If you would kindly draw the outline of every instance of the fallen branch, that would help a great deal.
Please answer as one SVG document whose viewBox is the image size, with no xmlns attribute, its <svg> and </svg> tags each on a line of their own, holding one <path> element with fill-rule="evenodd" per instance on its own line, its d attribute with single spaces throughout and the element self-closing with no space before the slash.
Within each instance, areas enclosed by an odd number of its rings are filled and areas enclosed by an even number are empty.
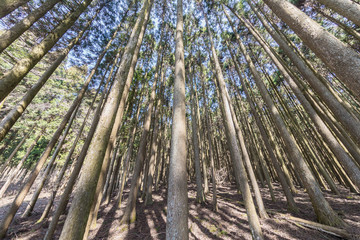
<svg viewBox="0 0 360 240">
<path fill-rule="evenodd" d="M 339 237 L 341 237 L 347 239 L 351 239 L 353 236 L 346 231 L 346 230 L 326 225 L 303 219 L 290 216 L 285 216 L 283 215 L 280 217 L 294 224 L 299 224 L 306 227 L 320 231 Z"/>
<path fill-rule="evenodd" d="M 356 236 L 349 234 L 346 230 L 334 227 L 307 220 L 291 216 L 285 215 L 269 209 L 266 210 L 266 211 L 273 214 L 277 216 L 278 219 L 282 219 L 286 220 L 291 223 L 295 224 L 296 226 L 301 227 L 298 225 L 300 225 L 313 229 L 330 234 L 331 235 L 339 237 L 346 239 L 360 239 L 360 236 L 356 235 Z M 244 205 L 244 203 L 240 201 L 235 200 L 220 196 L 218 198 L 222 198 L 228 201 L 229 201 L 242 205 Z"/>
</svg>

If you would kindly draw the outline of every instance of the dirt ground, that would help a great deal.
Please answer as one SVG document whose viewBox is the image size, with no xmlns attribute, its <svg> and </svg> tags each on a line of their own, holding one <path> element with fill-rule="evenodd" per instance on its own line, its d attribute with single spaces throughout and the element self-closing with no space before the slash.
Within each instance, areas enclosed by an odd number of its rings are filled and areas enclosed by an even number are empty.
<svg viewBox="0 0 360 240">
<path fill-rule="evenodd" d="M 189 239 L 251 239 L 250 231 L 248 225 L 246 212 L 242 202 L 241 195 L 237 193 L 234 185 L 229 184 L 218 187 L 218 212 L 212 211 L 212 194 L 207 194 L 207 203 L 199 204 L 195 202 L 196 190 L 194 183 L 188 185 L 189 206 Z M 146 207 L 140 199 L 137 203 L 137 221 L 129 226 L 119 224 L 126 202 L 129 188 L 127 184 L 124 194 L 124 198 L 121 208 L 117 209 L 115 198 L 107 205 L 102 205 L 98 216 L 97 227 L 90 232 L 89 239 L 139 239 L 143 240 L 152 239 L 165 239 L 166 223 L 166 191 L 164 187 L 153 193 L 153 204 Z M 309 239 L 313 240 L 342 239 L 327 233 L 305 227 L 301 225 L 292 223 L 283 218 L 290 215 L 312 221 L 316 221 L 316 217 L 312 209 L 310 201 L 306 193 L 299 188 L 295 200 L 300 210 L 299 214 L 289 214 L 286 208 L 286 200 L 279 185 L 274 183 L 276 202 L 272 201 L 267 189 L 261 188 L 264 203 L 270 217 L 269 219 L 261 219 L 261 225 L 265 239 Z M 50 195 L 44 191 L 41 195 L 32 215 L 26 218 L 19 218 L 33 194 L 28 195 L 10 227 L 6 239 L 29 239 L 33 240 L 42 239 L 45 234 L 51 218 L 39 224 L 34 224 L 40 217 Z M 342 196 L 335 196 L 325 191 L 326 198 L 334 209 L 349 225 L 348 231 L 353 235 L 353 239 L 359 239 L 360 233 L 360 196 L 350 192 L 346 188 L 339 187 Z M 15 196 L 17 186 L 13 186 L 10 192 L 0 202 L 0 218 L 2 219 Z M 62 216 L 55 236 L 56 240 L 59 236 L 66 216 Z"/>
</svg>

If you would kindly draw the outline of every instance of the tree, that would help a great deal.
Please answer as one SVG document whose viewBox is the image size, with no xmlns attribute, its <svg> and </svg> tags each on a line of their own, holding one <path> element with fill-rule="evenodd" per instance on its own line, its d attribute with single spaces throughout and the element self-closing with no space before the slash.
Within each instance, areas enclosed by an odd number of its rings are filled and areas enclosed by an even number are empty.
<svg viewBox="0 0 360 240">
<path fill-rule="evenodd" d="M 109 138 L 115 119 L 115 114 L 120 103 L 121 93 L 129 71 L 136 48 L 140 48 L 142 37 L 145 31 L 147 19 L 151 9 L 152 1 L 147 0 L 144 3 L 141 13 L 137 20 L 120 63 L 119 70 L 114 83 L 110 92 L 108 100 L 105 105 L 99 120 L 99 126 L 96 130 L 90 149 L 85 160 L 85 163 L 82 169 L 83 173 L 78 183 L 84 187 L 78 189 L 75 195 L 75 200 L 72 204 L 59 239 L 80 239 L 83 237 L 90 209 L 93 201 L 97 183 L 101 168 L 103 157 L 104 157 Z"/>
<path fill-rule="evenodd" d="M 322 60 L 353 93 L 356 98 L 360 101 L 360 55 L 329 33 L 313 20 L 300 10 L 286 0 L 265 0 L 264 2 L 292 29 L 293 29 L 309 48 L 313 50 L 318 57 Z"/>
<path fill-rule="evenodd" d="M 177 19 L 176 28 L 175 69 L 175 73 L 174 86 L 172 128 L 171 133 L 172 135 L 171 142 L 168 183 L 167 212 L 166 237 L 168 239 L 188 239 L 188 207 L 187 184 L 186 158 L 187 153 L 186 142 L 186 124 L 185 101 L 185 72 L 184 55 L 183 32 L 183 4 L 182 0 L 177 0 Z"/>
</svg>

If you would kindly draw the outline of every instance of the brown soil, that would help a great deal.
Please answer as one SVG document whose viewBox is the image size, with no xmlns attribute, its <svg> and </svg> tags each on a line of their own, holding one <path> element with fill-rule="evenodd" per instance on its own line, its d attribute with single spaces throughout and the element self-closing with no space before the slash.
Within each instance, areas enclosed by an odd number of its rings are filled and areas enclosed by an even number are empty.
<svg viewBox="0 0 360 240">
<path fill-rule="evenodd" d="M 190 239 L 251 239 L 250 233 L 247 221 L 247 215 L 243 205 L 241 195 L 237 193 L 234 185 L 224 185 L 218 188 L 218 212 L 212 211 L 211 194 L 207 195 L 207 203 L 199 204 L 195 202 L 196 189 L 194 184 L 189 184 L 188 194 L 189 198 L 189 233 Z M 166 223 L 166 192 L 165 187 L 153 194 L 153 204 L 146 207 L 140 199 L 137 204 L 137 221 L 129 226 L 120 225 L 120 221 L 126 202 L 129 186 L 125 190 L 123 203 L 121 208 L 117 210 L 115 198 L 109 205 L 102 205 L 98 216 L 97 227 L 90 232 L 89 239 L 139 239 L 143 240 L 150 239 L 165 239 Z M 309 239 L 313 240 L 334 239 L 342 239 L 323 232 L 307 228 L 287 221 L 283 218 L 290 215 L 316 222 L 316 217 L 312 210 L 311 204 L 307 194 L 299 188 L 295 200 L 300 210 L 300 214 L 289 214 L 286 208 L 286 200 L 278 184 L 274 183 L 276 202 L 271 201 L 267 188 L 260 189 L 270 218 L 260 220 L 265 239 Z M 20 215 L 31 198 L 31 194 L 26 198 L 8 232 L 7 239 L 42 239 L 45 234 L 51 218 L 39 224 L 34 224 L 41 215 L 41 212 L 46 205 L 48 194 L 42 193 L 31 217 L 21 219 Z M 338 212 L 349 225 L 348 231 L 355 236 L 360 236 L 360 196 L 349 192 L 346 188 L 339 187 L 342 196 L 335 196 L 328 192 L 323 192 L 334 210 Z M 0 203 L 0 218 L 2 219 L 6 210 L 15 196 L 13 190 L 11 195 L 3 198 Z M 62 217 L 54 239 L 59 237 L 65 216 Z"/>
</svg>

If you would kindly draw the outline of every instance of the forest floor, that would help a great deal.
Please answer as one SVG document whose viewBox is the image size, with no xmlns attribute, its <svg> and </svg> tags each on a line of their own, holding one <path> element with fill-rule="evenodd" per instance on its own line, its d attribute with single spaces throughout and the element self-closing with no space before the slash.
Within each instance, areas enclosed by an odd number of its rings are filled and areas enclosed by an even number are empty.
<svg viewBox="0 0 360 240">
<path fill-rule="evenodd" d="M 218 187 L 218 212 L 212 211 L 212 194 L 207 194 L 207 203 L 199 204 L 195 201 L 196 189 L 194 184 L 189 184 L 188 190 L 189 202 L 189 233 L 190 239 L 251 239 L 250 231 L 248 225 L 246 210 L 242 204 L 242 197 L 238 194 L 234 185 L 224 184 Z M 164 187 L 153 193 L 153 204 L 145 207 L 141 200 L 137 202 L 137 221 L 129 226 L 120 225 L 120 220 L 125 207 L 129 189 L 129 185 L 127 185 L 124 192 L 124 199 L 119 210 L 114 198 L 108 205 L 102 205 L 98 216 L 97 227 L 90 232 L 89 239 L 139 239 L 143 240 L 152 239 L 165 239 L 166 223 L 166 191 Z M 303 190 L 299 189 L 295 199 L 300 210 L 299 214 L 289 214 L 286 208 L 286 200 L 279 185 L 274 183 L 276 202 L 272 201 L 267 189 L 261 188 L 262 196 L 270 217 L 269 219 L 261 219 L 261 225 L 265 239 L 309 239 L 313 240 L 340 239 L 327 233 L 305 227 L 291 222 L 285 219 L 289 215 L 316 222 L 316 217 L 312 209 L 309 197 Z M 33 194 L 28 194 L 8 232 L 7 239 L 29 239 L 33 240 L 42 239 L 45 234 L 51 218 L 39 224 L 34 224 L 40 216 L 50 194 L 45 191 L 41 195 L 32 215 L 26 218 L 19 218 Z M 335 196 L 324 190 L 326 198 L 334 209 L 349 225 L 348 232 L 356 236 L 360 236 L 360 195 L 351 193 L 346 189 L 339 187 L 342 196 Z M 0 219 L 2 220 L 13 199 L 19 186 L 12 186 L 11 190 L 0 202 Z M 55 236 L 57 240 L 65 219 L 65 215 L 60 218 L 60 222 Z"/>
</svg>

